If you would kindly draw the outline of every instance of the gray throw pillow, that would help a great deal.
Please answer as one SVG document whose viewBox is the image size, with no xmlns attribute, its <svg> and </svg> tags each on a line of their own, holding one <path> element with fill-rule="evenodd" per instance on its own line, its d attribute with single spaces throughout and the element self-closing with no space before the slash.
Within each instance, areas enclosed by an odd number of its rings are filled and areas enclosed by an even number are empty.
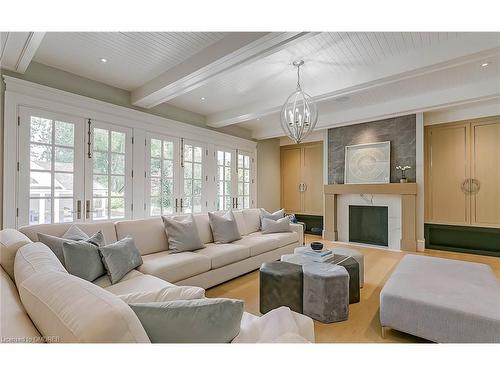
<svg viewBox="0 0 500 375">
<path fill-rule="evenodd" d="M 76 276 L 91 282 L 106 273 L 106 271 L 103 265 L 99 251 L 99 247 L 94 243 L 88 241 L 67 241 L 63 243 L 63 250 L 65 261 L 65 267 L 69 273 Z"/>
<path fill-rule="evenodd" d="M 214 242 L 219 244 L 224 243 L 229 243 L 241 239 L 236 220 L 232 211 L 227 211 L 224 215 L 220 215 L 215 213 L 208 212 L 209 222 L 212 232 L 214 238 Z"/>
<path fill-rule="evenodd" d="M 72 225 L 63 235 L 62 237 L 58 237 L 45 234 L 41 233 L 37 233 L 38 240 L 43 243 L 51 249 L 64 267 L 65 265 L 65 260 L 63 252 L 63 243 L 70 241 L 86 241 L 90 239 L 92 243 L 94 243 L 98 246 L 104 245 L 104 237 L 101 230 L 99 231 L 89 238 L 90 237 L 76 226 Z"/>
<path fill-rule="evenodd" d="M 134 241 L 131 237 L 126 237 L 121 240 L 103 247 L 99 247 L 99 253 L 100 251 L 102 261 L 112 284 L 119 282 L 127 273 L 139 266 L 143 263 L 139 250 L 136 247 Z"/>
<path fill-rule="evenodd" d="M 192 214 L 184 218 L 176 217 L 170 217 L 162 216 L 163 221 L 168 239 L 169 247 L 169 251 L 172 253 L 176 253 L 200 249 L 205 247 L 200 237 L 193 215 Z"/>
<path fill-rule="evenodd" d="M 261 226 L 261 230 L 262 228 L 262 219 L 265 218 L 276 220 L 283 218 L 285 215 L 285 210 L 283 209 L 281 209 L 273 213 L 269 213 L 268 211 L 263 208 L 260 208 Z"/>
<path fill-rule="evenodd" d="M 289 232 L 291 231 L 290 226 L 290 219 L 289 217 L 286 217 L 276 220 L 265 218 L 262 219 L 262 234 L 278 233 L 283 232 Z"/>
<path fill-rule="evenodd" d="M 152 343 L 229 343 L 238 335 L 243 311 L 243 301 L 220 298 L 208 299 L 182 300 L 165 302 L 137 303 L 129 305 L 136 314 L 149 337 Z"/>
</svg>

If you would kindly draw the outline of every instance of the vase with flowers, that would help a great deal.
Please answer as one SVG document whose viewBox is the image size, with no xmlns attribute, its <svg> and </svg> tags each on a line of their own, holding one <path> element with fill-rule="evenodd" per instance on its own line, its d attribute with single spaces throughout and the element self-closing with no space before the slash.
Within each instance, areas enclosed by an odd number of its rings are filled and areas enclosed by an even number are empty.
<svg viewBox="0 0 500 375">
<path fill-rule="evenodd" d="M 396 170 L 400 170 L 401 172 L 400 184 L 401 183 L 407 183 L 408 181 L 406 177 L 406 170 L 412 169 L 411 168 L 411 166 L 404 166 L 398 165 L 397 167 L 396 165 Z"/>
</svg>

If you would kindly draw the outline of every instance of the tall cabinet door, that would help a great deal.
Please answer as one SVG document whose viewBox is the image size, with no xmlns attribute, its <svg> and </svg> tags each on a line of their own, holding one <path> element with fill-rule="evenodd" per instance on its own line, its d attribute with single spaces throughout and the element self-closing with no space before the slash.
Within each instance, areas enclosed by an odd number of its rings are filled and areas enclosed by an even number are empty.
<svg viewBox="0 0 500 375">
<path fill-rule="evenodd" d="M 497 118 L 496 121 L 485 122 L 481 123 L 472 123 L 471 130 L 471 152 L 472 156 L 471 175 L 471 197 L 472 201 L 471 224 L 489 226 L 500 226 L 500 126 L 500 122 Z"/>
<path fill-rule="evenodd" d="M 434 126 L 426 128 L 426 197 L 427 201 L 426 220 L 432 223 L 459 224 L 469 224 L 470 210 L 470 195 L 466 193 L 469 174 L 469 144 L 470 140 L 468 124 L 455 124 L 443 126 Z"/>
<path fill-rule="evenodd" d="M 310 145 L 305 145 L 303 148 L 303 166 L 302 171 L 304 184 L 302 188 L 303 192 L 303 211 L 309 214 L 322 215 L 323 205 L 323 148 L 322 143 L 317 143 Z"/>
<path fill-rule="evenodd" d="M 281 148 L 281 204 L 286 212 L 302 212 L 302 167 L 301 169 L 302 161 L 302 150 L 300 146 L 292 148 Z"/>
</svg>

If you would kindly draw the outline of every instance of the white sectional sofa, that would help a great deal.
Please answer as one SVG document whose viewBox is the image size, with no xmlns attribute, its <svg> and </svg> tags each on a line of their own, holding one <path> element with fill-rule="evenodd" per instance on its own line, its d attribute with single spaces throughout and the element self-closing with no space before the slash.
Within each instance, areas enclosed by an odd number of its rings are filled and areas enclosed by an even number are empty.
<svg viewBox="0 0 500 375">
<path fill-rule="evenodd" d="M 75 224 L 90 236 L 99 230 L 103 231 L 106 245 L 131 235 L 142 256 L 143 264 L 138 270 L 144 275 L 140 276 L 144 283 L 151 283 L 151 279 L 145 275 L 151 275 L 166 281 L 180 285 L 188 285 L 208 288 L 259 268 L 262 263 L 280 259 L 281 255 L 293 252 L 294 248 L 302 245 L 303 237 L 303 226 L 298 224 L 291 224 L 292 232 L 267 234 L 260 234 L 260 209 L 247 209 L 233 212 L 235 216 L 242 239 L 229 244 L 214 244 L 207 213 L 195 214 L 194 216 L 201 239 L 206 247 L 197 251 L 172 254 L 168 252 L 168 240 L 161 217 L 123 221 L 80 224 Z M 61 237 L 72 224 L 41 224 L 19 228 L 32 241 L 38 241 L 37 232 Z M 101 286 L 107 286 L 108 280 L 104 277 L 95 282 Z"/>
<path fill-rule="evenodd" d="M 55 342 L 149 342 L 147 335 L 134 313 L 120 297 L 131 293 L 156 291 L 166 288 L 185 288 L 186 293 L 205 296 L 203 288 L 212 286 L 260 267 L 262 262 L 278 259 L 285 253 L 302 243 L 302 226 L 293 226 L 294 232 L 263 235 L 258 230 L 258 210 L 253 209 L 235 212 L 242 239 L 233 244 L 213 244 L 207 214 L 195 215 L 200 234 L 207 247 L 196 252 L 172 254 L 168 252 L 168 242 L 161 219 L 155 218 L 130 221 L 77 224 L 79 228 L 90 235 L 101 229 L 107 245 L 128 235 L 133 237 L 144 261 L 143 265 L 131 271 L 119 283 L 112 284 L 107 274 L 91 283 L 69 274 L 49 248 L 37 241 L 37 232 L 60 236 L 69 228 L 70 224 L 39 225 L 21 228 L 20 232 L 13 229 L 0 230 L 1 280 L 1 310 L 0 337 L 3 342 L 49 342 L 53 336 Z M 236 342 L 244 342 L 249 336 L 257 343 L 262 336 L 268 341 L 314 342 L 314 332 L 312 320 L 302 315 L 282 310 L 266 318 L 263 324 L 275 319 L 279 320 L 288 319 L 293 332 L 286 332 L 286 336 L 272 338 L 259 331 L 259 318 L 247 313 L 243 315 L 241 330 L 243 334 Z M 189 285 L 194 287 L 179 287 Z"/>
</svg>

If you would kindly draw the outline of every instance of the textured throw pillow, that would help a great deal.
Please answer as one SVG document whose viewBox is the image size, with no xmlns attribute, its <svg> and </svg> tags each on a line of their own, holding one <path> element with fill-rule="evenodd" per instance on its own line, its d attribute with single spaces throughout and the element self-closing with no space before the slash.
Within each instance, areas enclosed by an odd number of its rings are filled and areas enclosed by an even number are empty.
<svg viewBox="0 0 500 375">
<path fill-rule="evenodd" d="M 241 239 L 241 235 L 240 235 L 236 220 L 232 211 L 228 211 L 223 215 L 219 215 L 214 213 L 208 212 L 209 222 L 212 232 L 214 238 L 214 242 L 218 244 L 225 243 L 229 243 Z"/>
<path fill-rule="evenodd" d="M 100 246 L 104 244 L 104 237 L 101 231 L 99 231 L 89 238 L 90 237 L 76 226 L 72 225 L 63 235 L 62 237 L 58 237 L 45 234 L 41 233 L 37 233 L 38 240 L 43 243 L 51 249 L 57 257 L 61 263 L 65 266 L 65 261 L 63 251 L 63 243 L 70 241 L 86 241 L 90 240 L 90 242 L 96 244 L 96 246 Z"/>
<path fill-rule="evenodd" d="M 163 221 L 168 239 L 169 247 L 169 251 L 172 253 L 178 253 L 180 252 L 197 250 L 205 247 L 200 237 L 193 215 L 192 214 L 183 218 L 162 216 Z"/>
<path fill-rule="evenodd" d="M 260 208 L 261 226 L 261 230 L 262 228 L 262 219 L 265 218 L 269 219 L 276 220 L 283 218 L 285 215 L 285 210 L 283 209 L 277 211 L 273 213 L 270 213 L 266 210 L 264 208 Z"/>
<path fill-rule="evenodd" d="M 102 261 L 112 284 L 119 282 L 127 273 L 141 265 L 143 262 L 138 249 L 137 249 L 133 240 L 131 237 L 126 237 L 121 240 L 103 247 L 99 247 L 99 251 L 101 256 Z"/>
<path fill-rule="evenodd" d="M 106 271 L 103 265 L 99 252 L 99 247 L 94 243 L 88 241 L 69 241 L 63 242 L 63 251 L 65 262 L 65 266 L 68 272 L 73 275 L 91 282 L 106 273 Z"/>
<path fill-rule="evenodd" d="M 286 217 L 276 220 L 265 218 L 262 219 L 262 234 L 278 233 L 283 232 L 289 232 L 291 231 L 290 226 L 290 221 L 289 217 Z"/>
<path fill-rule="evenodd" d="M 218 298 L 214 299 L 179 300 L 177 301 L 128 304 L 136 314 L 149 337 L 152 343 L 229 343 L 239 333 L 243 309 L 243 301 L 229 299 Z"/>
</svg>

